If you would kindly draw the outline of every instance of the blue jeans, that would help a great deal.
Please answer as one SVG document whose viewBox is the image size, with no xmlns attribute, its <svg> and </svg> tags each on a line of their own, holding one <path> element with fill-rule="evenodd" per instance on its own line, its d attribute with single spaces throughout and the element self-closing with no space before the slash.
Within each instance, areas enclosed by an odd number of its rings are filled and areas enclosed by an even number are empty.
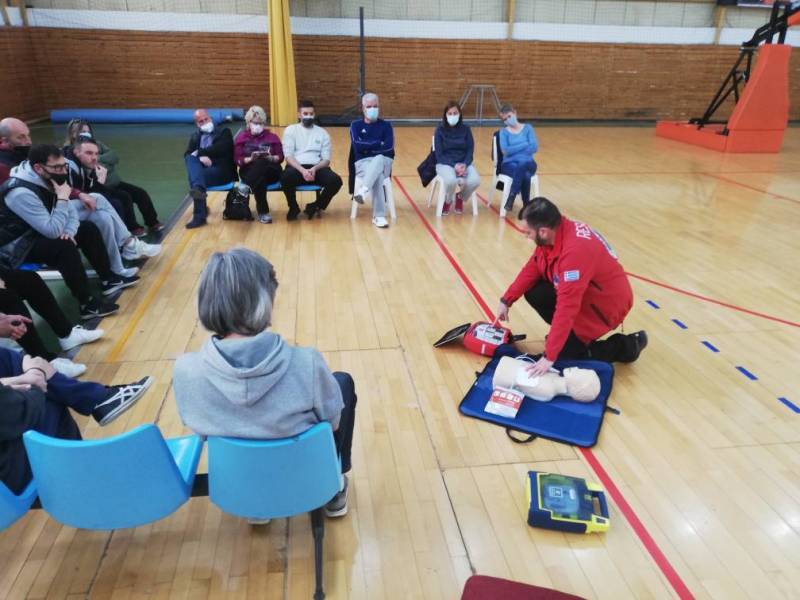
<svg viewBox="0 0 800 600">
<path fill-rule="evenodd" d="M 57 373 L 47 382 L 46 400 L 47 398 L 46 410 L 41 421 L 33 429 L 47 435 L 55 435 L 59 430 L 68 407 L 83 415 L 90 415 L 97 405 L 105 400 L 108 395 L 108 391 L 106 387 L 100 384 L 91 382 L 82 382 L 64 375 Z M 22 365 L 23 353 L 18 353 L 6 348 L 0 348 L 0 377 L 11 377 L 23 374 Z"/>
<path fill-rule="evenodd" d="M 190 189 L 197 188 L 205 190 L 210 186 L 215 186 L 229 183 L 229 180 L 221 168 L 213 164 L 209 167 L 204 166 L 198 157 L 189 154 L 185 156 L 185 162 L 189 183 Z"/>
<path fill-rule="evenodd" d="M 337 451 L 341 460 L 341 467 L 342 473 L 347 473 L 351 468 L 351 450 L 355 420 L 355 409 L 357 398 L 352 377 L 347 372 L 333 372 L 333 376 L 339 385 L 342 395 L 344 405 L 340 417 L 339 427 L 334 433 L 334 439 Z"/>
<path fill-rule="evenodd" d="M 513 202 L 517 195 L 521 193 L 523 202 L 526 205 L 530 200 L 530 181 L 537 169 L 537 163 L 532 159 L 529 161 L 518 163 L 508 163 L 504 161 L 501 165 L 501 173 L 512 178 L 512 182 L 509 195 L 509 201 Z"/>
</svg>

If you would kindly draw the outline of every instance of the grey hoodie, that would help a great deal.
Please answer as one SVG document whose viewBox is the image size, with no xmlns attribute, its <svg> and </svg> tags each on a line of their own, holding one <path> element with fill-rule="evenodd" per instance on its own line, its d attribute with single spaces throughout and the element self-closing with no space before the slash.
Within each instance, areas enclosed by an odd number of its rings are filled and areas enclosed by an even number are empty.
<svg viewBox="0 0 800 600">
<path fill-rule="evenodd" d="M 198 352 L 185 354 L 178 358 L 174 366 L 173 386 L 180 416 L 187 426 L 200 435 L 220 435 L 256 439 L 272 439 L 288 437 L 301 433 L 319 422 L 328 421 L 337 430 L 343 404 L 340 389 L 320 353 L 316 349 L 289 346 L 279 335 L 266 331 L 253 337 L 229 340 L 211 337 Z"/>
<path fill-rule="evenodd" d="M 57 202 L 51 213 L 33 191 L 23 187 L 17 187 L 7 193 L 5 200 L 7 207 L 24 220 L 38 233 L 47 238 L 55 239 L 65 234 L 74 237 L 80 225 L 76 211 L 70 208 L 69 203 Z M 19 179 L 49 190 L 50 186 L 37 174 L 27 160 L 11 170 L 10 177 Z"/>
</svg>

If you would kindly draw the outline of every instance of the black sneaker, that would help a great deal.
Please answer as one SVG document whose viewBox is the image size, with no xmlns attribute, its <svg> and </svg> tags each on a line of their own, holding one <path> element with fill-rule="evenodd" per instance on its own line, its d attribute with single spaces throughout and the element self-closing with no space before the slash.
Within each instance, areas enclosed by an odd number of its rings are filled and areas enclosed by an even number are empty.
<svg viewBox="0 0 800 600">
<path fill-rule="evenodd" d="M 299 207 L 293 207 L 288 210 L 287 217 L 287 221 L 296 221 L 301 211 L 300 211 Z"/>
<path fill-rule="evenodd" d="M 346 475 L 342 475 L 343 481 L 343 488 L 325 505 L 324 510 L 327 517 L 340 517 L 346 515 L 348 511 L 347 501 L 348 493 L 348 479 Z"/>
<path fill-rule="evenodd" d="M 103 317 L 114 313 L 118 311 L 119 307 L 117 304 L 99 298 L 91 297 L 88 302 L 80 307 L 80 316 L 82 320 L 89 320 L 94 318 Z"/>
<path fill-rule="evenodd" d="M 310 203 L 305 206 L 303 211 L 307 218 L 311 220 L 320 213 L 320 210 L 316 203 Z"/>
<path fill-rule="evenodd" d="M 151 376 L 147 376 L 136 382 L 131 384 L 107 387 L 108 394 L 105 400 L 97 405 L 92 412 L 93 417 L 102 427 L 110 423 L 127 410 L 142 397 L 151 384 L 153 380 Z"/>
<path fill-rule="evenodd" d="M 120 290 L 134 285 L 141 279 L 136 275 L 128 277 L 120 275 L 114 275 L 111 279 L 102 281 L 101 284 L 102 294 L 107 296 L 115 293 Z"/>
<path fill-rule="evenodd" d="M 646 347 L 648 343 L 648 337 L 645 331 L 643 330 L 627 335 L 625 340 L 626 354 L 625 358 L 619 362 L 633 362 L 637 360 L 642 352 Z"/>
</svg>

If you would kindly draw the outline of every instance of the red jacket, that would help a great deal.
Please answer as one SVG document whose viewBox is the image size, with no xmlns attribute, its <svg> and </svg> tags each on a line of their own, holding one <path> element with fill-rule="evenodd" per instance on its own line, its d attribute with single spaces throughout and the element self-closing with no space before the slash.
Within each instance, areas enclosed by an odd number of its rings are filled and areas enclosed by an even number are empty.
<svg viewBox="0 0 800 600">
<path fill-rule="evenodd" d="M 562 216 L 561 223 L 556 231 L 554 246 L 537 246 L 533 255 L 501 298 L 509 306 L 543 279 L 554 284 L 556 291 L 556 306 L 545 348 L 545 355 L 548 360 L 556 360 L 572 330 L 582 342 L 587 344 L 619 326 L 632 307 L 633 295 L 629 281 L 613 250 L 601 236 L 586 224 L 570 220 Z"/>
</svg>

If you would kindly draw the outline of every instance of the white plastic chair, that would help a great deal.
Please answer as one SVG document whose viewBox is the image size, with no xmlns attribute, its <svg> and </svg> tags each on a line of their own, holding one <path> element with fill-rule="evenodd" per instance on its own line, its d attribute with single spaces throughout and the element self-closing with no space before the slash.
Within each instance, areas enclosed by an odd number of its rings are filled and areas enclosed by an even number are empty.
<svg viewBox="0 0 800 600">
<path fill-rule="evenodd" d="M 505 206 L 509 195 L 512 182 L 512 178 L 508 176 L 498 172 L 498 161 L 499 151 L 498 150 L 499 136 L 497 132 L 493 136 L 492 148 L 493 178 L 488 199 L 488 206 L 491 206 L 498 183 L 502 183 L 499 214 L 500 218 L 505 218 L 507 213 Z M 540 196 L 539 180 L 538 174 L 534 174 L 531 178 L 531 198 Z"/>
<path fill-rule="evenodd" d="M 438 192 L 436 214 L 437 218 L 442 216 L 444 204 L 446 199 L 444 182 L 438 174 L 430 181 L 430 191 L 427 205 L 429 208 L 432 204 L 434 195 Z M 477 217 L 478 211 L 477 196 L 475 192 L 471 196 L 473 211 L 473 215 Z M 435 136 L 433 136 L 432 140 L 431 151 L 435 150 Z M 470 198 L 465 198 L 463 202 L 468 202 Z M 456 189 L 461 189 L 459 185 Z"/>
<path fill-rule="evenodd" d="M 393 194 L 393 186 L 391 176 L 384 178 L 383 184 L 385 199 L 387 205 L 389 209 L 390 217 L 394 222 L 397 218 L 395 204 Z M 355 220 L 359 206 L 359 204 L 355 200 L 351 200 L 351 206 L 352 204 L 350 218 Z M 360 178 L 356 176 L 354 188 L 357 190 L 364 186 Z"/>
</svg>

